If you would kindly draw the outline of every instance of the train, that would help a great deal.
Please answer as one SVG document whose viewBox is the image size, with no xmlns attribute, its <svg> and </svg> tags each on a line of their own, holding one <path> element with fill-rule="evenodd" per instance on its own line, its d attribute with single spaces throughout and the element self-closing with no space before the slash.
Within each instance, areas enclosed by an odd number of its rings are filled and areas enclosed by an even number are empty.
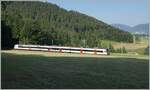
<svg viewBox="0 0 150 90">
<path fill-rule="evenodd" d="M 90 54 L 105 55 L 109 55 L 109 53 L 108 49 L 104 49 L 103 47 L 103 49 L 93 48 L 84 48 L 80 47 L 82 48 L 77 47 L 73 47 L 59 46 L 53 46 L 39 45 L 28 45 L 16 44 L 15 46 L 14 44 L 14 49 L 18 50 L 22 50 L 37 51 L 43 51 L 54 52 L 69 53 L 75 53 L 86 54 Z"/>
</svg>

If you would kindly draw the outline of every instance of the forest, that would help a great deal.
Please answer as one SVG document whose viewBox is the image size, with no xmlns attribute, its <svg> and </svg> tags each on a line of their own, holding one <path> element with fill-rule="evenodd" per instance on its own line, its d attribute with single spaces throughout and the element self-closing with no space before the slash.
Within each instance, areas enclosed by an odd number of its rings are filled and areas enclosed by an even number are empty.
<svg viewBox="0 0 150 90">
<path fill-rule="evenodd" d="M 95 18 L 81 13 L 76 11 L 69 11 L 62 8 L 54 4 L 48 3 L 49 2 L 29 1 L 2 1 L 1 4 L 1 37 L 2 49 L 11 48 L 12 48 L 14 44 L 29 44 L 50 45 L 70 46 L 81 47 L 101 47 L 101 40 L 110 40 L 120 42 L 127 42 L 132 43 L 133 39 L 132 35 L 128 32 L 123 31 L 117 28 L 115 28 L 109 25 L 102 21 L 98 20 Z"/>
</svg>

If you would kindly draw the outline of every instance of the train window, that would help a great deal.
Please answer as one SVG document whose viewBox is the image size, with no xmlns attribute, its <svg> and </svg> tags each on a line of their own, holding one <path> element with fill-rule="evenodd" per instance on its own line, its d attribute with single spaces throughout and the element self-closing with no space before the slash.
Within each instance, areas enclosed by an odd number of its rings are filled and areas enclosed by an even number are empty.
<svg viewBox="0 0 150 90">
<path fill-rule="evenodd" d="M 19 47 L 23 47 L 25 46 L 19 45 L 17 46 Z"/>
<path fill-rule="evenodd" d="M 96 51 L 102 53 L 104 52 L 102 51 Z"/>
<path fill-rule="evenodd" d="M 64 50 L 70 50 L 72 49 L 62 48 Z"/>
<path fill-rule="evenodd" d="M 45 49 L 49 49 L 46 47 L 39 47 L 27 46 L 19 46 L 17 47 L 24 48 L 36 48 Z"/>
<path fill-rule="evenodd" d="M 80 49 L 69 49 L 72 51 L 80 51 Z"/>
<path fill-rule="evenodd" d="M 59 48 L 51 48 L 49 49 L 60 50 L 60 48 Z"/>
<path fill-rule="evenodd" d="M 83 50 L 84 51 L 91 52 L 92 51 L 92 52 L 96 50 Z"/>
</svg>

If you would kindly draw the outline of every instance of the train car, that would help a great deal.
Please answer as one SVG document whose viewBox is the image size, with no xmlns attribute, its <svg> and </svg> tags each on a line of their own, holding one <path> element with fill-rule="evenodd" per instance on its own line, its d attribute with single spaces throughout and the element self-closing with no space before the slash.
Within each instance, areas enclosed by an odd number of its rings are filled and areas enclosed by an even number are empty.
<svg viewBox="0 0 150 90">
<path fill-rule="evenodd" d="M 62 52 L 67 53 L 73 53 L 88 54 L 92 54 L 105 55 L 109 55 L 109 53 L 108 49 L 104 49 L 90 48 L 86 48 L 72 47 L 57 46 L 51 46 L 37 45 L 26 45 L 16 44 L 15 46 L 14 44 L 14 49 L 21 50 L 25 50 L 40 51 L 44 51 L 55 52 L 59 52 L 64 53 Z"/>
</svg>

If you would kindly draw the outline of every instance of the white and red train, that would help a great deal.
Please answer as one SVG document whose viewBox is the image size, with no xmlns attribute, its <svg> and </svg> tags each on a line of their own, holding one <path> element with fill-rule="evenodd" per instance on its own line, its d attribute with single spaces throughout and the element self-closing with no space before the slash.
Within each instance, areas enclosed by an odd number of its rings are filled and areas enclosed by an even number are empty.
<svg viewBox="0 0 150 90">
<path fill-rule="evenodd" d="M 24 50 L 39 51 L 43 51 L 56 52 L 73 53 L 88 54 L 96 54 L 105 55 L 109 55 L 108 49 L 100 49 L 94 48 L 96 49 L 92 48 L 85 48 L 71 47 L 57 46 L 50 46 L 36 45 L 26 45 L 16 44 L 15 46 L 14 44 L 14 49 L 20 50 Z"/>
</svg>

